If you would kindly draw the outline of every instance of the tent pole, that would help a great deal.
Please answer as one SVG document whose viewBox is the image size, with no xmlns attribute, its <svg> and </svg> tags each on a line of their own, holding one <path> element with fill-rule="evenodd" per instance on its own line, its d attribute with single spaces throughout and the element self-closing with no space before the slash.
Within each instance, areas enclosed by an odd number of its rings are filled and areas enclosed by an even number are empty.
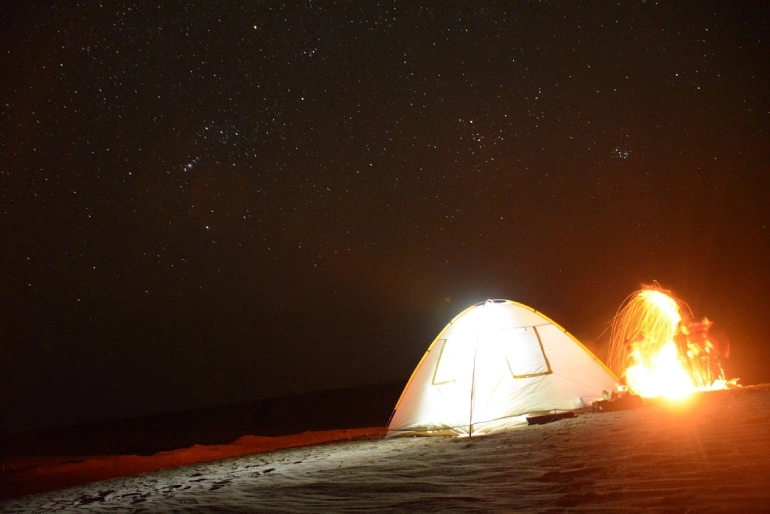
<svg viewBox="0 0 770 514">
<path fill-rule="evenodd" d="M 473 426 L 472 421 L 473 408 L 475 391 L 475 366 L 477 354 L 478 344 L 478 334 L 475 341 L 474 352 L 473 365 L 472 372 L 471 395 L 470 400 L 469 421 L 469 425 L 468 429 L 469 433 L 469 437 L 472 437 Z"/>
</svg>

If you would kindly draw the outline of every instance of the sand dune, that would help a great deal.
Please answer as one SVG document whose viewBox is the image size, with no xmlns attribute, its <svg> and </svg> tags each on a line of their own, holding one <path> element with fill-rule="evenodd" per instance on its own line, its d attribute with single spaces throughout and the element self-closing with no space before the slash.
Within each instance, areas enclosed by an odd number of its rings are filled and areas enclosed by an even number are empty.
<svg viewBox="0 0 770 514">
<path fill-rule="evenodd" d="M 61 512 L 227 512 L 496 511 L 707 512 L 766 512 L 770 510 L 770 384 L 696 395 L 686 404 L 651 403 L 639 409 L 615 412 L 590 413 L 544 425 L 518 427 L 496 435 L 464 439 L 432 438 L 381 439 L 381 431 L 368 437 L 247 455 L 108 480 L 16 499 L 0 503 L 2 512 L 56 511 Z M 367 430 L 348 435 L 366 436 Z"/>
</svg>

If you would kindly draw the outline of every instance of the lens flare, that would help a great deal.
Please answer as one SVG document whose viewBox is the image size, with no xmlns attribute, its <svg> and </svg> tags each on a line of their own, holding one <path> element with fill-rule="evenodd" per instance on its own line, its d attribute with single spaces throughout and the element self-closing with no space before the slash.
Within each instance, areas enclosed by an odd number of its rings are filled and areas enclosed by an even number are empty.
<svg viewBox="0 0 770 514">
<path fill-rule="evenodd" d="M 720 362 L 721 353 L 717 345 L 709 336 L 709 329 L 713 323 L 705 317 L 701 322 L 694 322 L 688 308 L 683 314 L 682 304 L 656 285 L 645 288 L 630 295 L 618 311 L 612 323 L 608 359 L 608 366 L 624 380 L 629 389 L 643 397 L 654 397 L 683 398 L 696 391 L 719 389 L 737 385 L 737 379 L 726 381 Z"/>
</svg>

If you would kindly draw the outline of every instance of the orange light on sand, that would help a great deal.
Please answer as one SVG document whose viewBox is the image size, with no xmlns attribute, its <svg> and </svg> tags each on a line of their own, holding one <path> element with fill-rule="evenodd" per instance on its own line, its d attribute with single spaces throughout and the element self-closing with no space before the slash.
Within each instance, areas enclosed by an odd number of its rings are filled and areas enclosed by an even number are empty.
<svg viewBox="0 0 770 514">
<path fill-rule="evenodd" d="M 648 287 L 631 295 L 617 313 L 612 324 L 608 361 L 610 368 L 623 379 L 630 390 L 642 397 L 665 397 L 673 399 L 683 399 L 693 392 L 705 390 L 722 389 L 735 384 L 737 380 L 725 381 L 715 345 L 707 336 L 711 323 L 707 318 L 700 323 L 684 322 L 679 302 L 659 289 Z"/>
</svg>

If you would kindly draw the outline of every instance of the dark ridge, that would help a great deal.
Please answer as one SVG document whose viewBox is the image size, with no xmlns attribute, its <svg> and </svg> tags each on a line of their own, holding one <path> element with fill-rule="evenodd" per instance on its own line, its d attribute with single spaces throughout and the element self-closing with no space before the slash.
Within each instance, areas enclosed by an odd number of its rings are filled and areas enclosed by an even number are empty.
<svg viewBox="0 0 770 514">
<path fill-rule="evenodd" d="M 402 381 L 381 384 L 279 397 L 244 403 L 91 423 L 45 430 L 0 435 L 0 457 L 27 456 L 117 455 L 122 454 L 148 455 L 195 445 L 227 444 L 245 435 L 276 436 L 312 431 L 346 428 L 363 428 L 373 426 L 385 426 L 404 386 Z"/>
</svg>

